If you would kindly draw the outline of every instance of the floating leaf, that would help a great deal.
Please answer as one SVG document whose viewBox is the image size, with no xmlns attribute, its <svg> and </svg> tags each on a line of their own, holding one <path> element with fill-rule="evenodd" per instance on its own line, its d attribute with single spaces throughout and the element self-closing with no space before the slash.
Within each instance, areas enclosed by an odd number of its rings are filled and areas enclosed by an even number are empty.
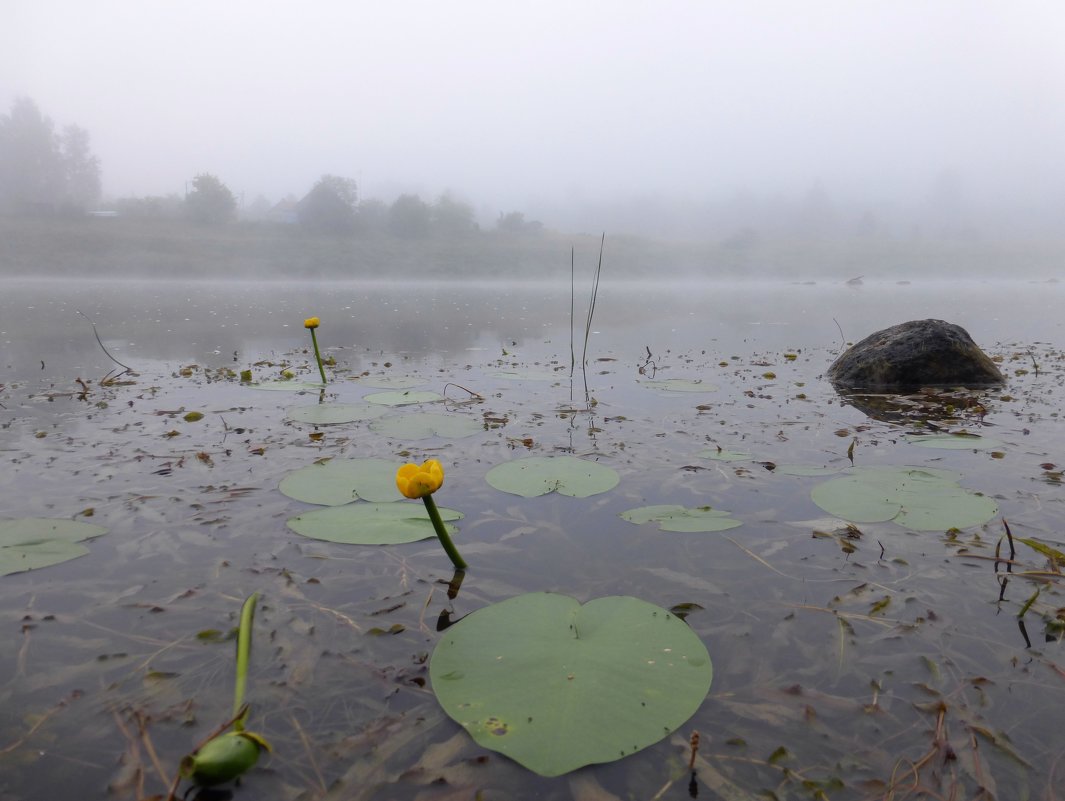
<svg viewBox="0 0 1065 801">
<path fill-rule="evenodd" d="M 304 502 L 330 506 L 338 506 L 360 499 L 378 503 L 385 503 L 399 500 L 403 497 L 395 486 L 395 474 L 401 463 L 382 459 L 366 458 L 362 459 L 336 459 L 299 468 L 285 476 L 279 484 L 280 491 L 287 496 Z"/>
<path fill-rule="evenodd" d="M 575 598 L 547 593 L 533 593 L 519 596 L 478 610 L 448 629 L 433 653 L 430 664 L 431 685 L 441 705 L 482 746 L 503 753 L 539 775 L 557 776 L 587 765 L 613 761 L 658 742 L 683 725 L 700 706 L 712 681 L 712 664 L 704 644 L 684 622 L 663 609 L 636 598 L 618 596 L 595 599 L 582 606 Z"/>
<path fill-rule="evenodd" d="M 711 392 L 719 390 L 717 386 L 698 379 L 691 380 L 685 379 L 669 378 L 671 379 L 661 379 L 647 380 L 639 382 L 642 386 L 650 388 L 671 392 Z"/>
<path fill-rule="evenodd" d="M 402 391 L 373 393 L 364 397 L 366 402 L 390 406 L 399 406 L 441 401 L 444 397 L 437 393 L 428 391 L 417 392 L 409 391 Z"/>
<path fill-rule="evenodd" d="M 353 503 L 313 511 L 288 519 L 287 526 L 304 537 L 338 543 L 366 545 L 383 545 L 407 543 L 435 537 L 435 530 L 422 503 L 395 503 L 379 504 Z M 443 521 L 461 520 L 462 514 L 454 510 L 438 507 Z M 448 533 L 454 537 L 457 529 L 444 523 Z"/>
<path fill-rule="evenodd" d="M 811 497 L 819 507 L 845 520 L 857 523 L 892 521 L 909 529 L 927 531 L 965 528 L 983 523 L 992 518 L 997 511 L 995 501 L 958 486 L 956 475 L 948 471 L 929 468 L 866 468 L 849 471 L 850 475 L 821 484 L 812 490 Z"/>
<path fill-rule="evenodd" d="M 555 491 L 568 496 L 583 498 L 609 491 L 619 483 L 619 477 L 616 471 L 607 466 L 570 456 L 529 457 L 504 463 L 492 468 L 485 476 L 486 481 L 496 489 L 525 497 L 535 497 Z"/>
<path fill-rule="evenodd" d="M 469 436 L 483 430 L 484 426 L 483 421 L 456 414 L 419 412 L 400 415 L 377 421 L 369 426 L 376 432 L 389 436 L 411 440 L 425 439 L 435 435 L 446 438 L 459 438 Z"/>
<path fill-rule="evenodd" d="M 624 519 L 638 525 L 657 521 L 661 530 L 677 532 L 709 532 L 722 531 L 742 526 L 741 521 L 733 519 L 727 511 L 714 509 L 709 506 L 689 508 L 678 505 L 651 505 L 628 510 L 619 514 Z"/>
<path fill-rule="evenodd" d="M 196 422 L 203 419 L 204 416 L 203 413 L 196 411 L 192 411 L 184 415 L 183 418 L 186 422 Z"/>
<path fill-rule="evenodd" d="M 64 519 L 24 518 L 0 522 L 0 576 L 55 565 L 84 555 L 90 552 L 79 542 L 100 536 L 107 532 L 106 528 L 92 524 Z"/>
<path fill-rule="evenodd" d="M 290 407 L 286 412 L 286 417 L 291 421 L 319 425 L 326 425 L 346 423 L 364 420 L 376 419 L 387 413 L 386 409 L 367 403 L 339 404 L 320 404 Z"/>
<path fill-rule="evenodd" d="M 1014 537 L 1014 539 L 1021 542 L 1059 564 L 1065 564 L 1065 556 L 1062 552 L 1036 540 L 1028 538 Z"/>
<path fill-rule="evenodd" d="M 929 448 L 967 450 L 988 450 L 1004 446 L 1001 442 L 991 438 L 965 433 L 939 433 L 923 435 L 908 435 L 905 440 L 911 444 Z"/>
</svg>

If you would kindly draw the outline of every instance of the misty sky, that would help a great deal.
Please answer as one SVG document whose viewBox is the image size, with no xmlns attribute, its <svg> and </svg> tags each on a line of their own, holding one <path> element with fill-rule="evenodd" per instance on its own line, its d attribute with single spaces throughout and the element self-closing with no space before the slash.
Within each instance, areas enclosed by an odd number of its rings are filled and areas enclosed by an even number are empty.
<svg viewBox="0 0 1065 801">
<path fill-rule="evenodd" d="M 1 0 L 0 5 L 0 107 L 6 112 L 15 96 L 30 96 L 59 125 L 75 122 L 88 129 L 103 166 L 104 192 L 110 196 L 182 193 L 187 178 L 210 171 L 247 198 L 304 194 L 323 172 L 357 178 L 364 194 L 390 198 L 400 191 L 417 191 L 429 200 L 447 188 L 480 207 L 521 208 L 539 203 L 664 196 L 704 200 L 742 191 L 800 196 L 818 181 L 835 197 L 907 200 L 927 195 L 933 178 L 946 168 L 959 172 L 971 193 L 1016 198 L 1065 198 L 1065 3 L 963 0 L 759 2 L 270 2 L 266 0 Z"/>
</svg>

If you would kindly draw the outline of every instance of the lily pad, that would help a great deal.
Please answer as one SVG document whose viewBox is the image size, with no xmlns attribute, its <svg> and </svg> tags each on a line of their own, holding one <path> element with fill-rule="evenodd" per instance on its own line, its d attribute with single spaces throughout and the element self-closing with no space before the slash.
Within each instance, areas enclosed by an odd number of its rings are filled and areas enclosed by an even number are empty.
<svg viewBox="0 0 1065 801">
<path fill-rule="evenodd" d="M 346 544 L 371 545 L 383 545 L 407 543 L 431 538 L 437 536 L 423 503 L 375 504 L 355 503 L 311 511 L 291 518 L 287 522 L 288 527 L 300 535 L 313 539 Z M 438 507 L 442 521 L 460 520 L 463 515 L 455 510 Z M 454 537 L 456 529 L 445 522 L 448 533 Z"/>
<path fill-rule="evenodd" d="M 403 497 L 395 486 L 395 474 L 401 463 L 383 459 L 365 458 L 361 459 L 334 459 L 300 468 L 288 474 L 279 482 L 279 490 L 288 497 L 309 503 L 331 506 L 339 506 L 360 499 L 377 503 L 385 503 L 399 500 Z"/>
<path fill-rule="evenodd" d="M 379 418 L 388 412 L 380 406 L 366 403 L 344 404 L 321 404 L 290 407 L 286 413 L 287 419 L 297 422 L 319 425 L 332 425 Z"/>
<path fill-rule="evenodd" d="M 658 522 L 660 530 L 678 532 L 710 532 L 723 531 L 741 526 L 742 522 L 730 517 L 730 512 L 714 509 L 709 506 L 689 508 L 678 505 L 651 505 L 632 509 L 619 513 L 622 518 L 634 524 L 640 525 L 650 522 Z"/>
<path fill-rule="evenodd" d="M 107 529 L 97 525 L 63 519 L 23 518 L 14 520 L 0 521 L 0 576 L 51 566 L 85 555 L 90 551 L 79 542 L 106 534 Z"/>
<path fill-rule="evenodd" d="M 671 392 L 713 392 L 719 390 L 716 385 L 697 379 L 692 380 L 686 379 L 669 378 L 671 379 L 659 379 L 647 380 L 639 382 L 642 386 L 655 389 Z"/>
<path fill-rule="evenodd" d="M 484 426 L 482 421 L 466 416 L 455 414 L 421 412 L 398 415 L 374 422 L 370 427 L 373 431 L 386 435 L 411 440 L 425 439 L 435 435 L 446 438 L 460 438 L 469 436 L 483 430 Z"/>
<path fill-rule="evenodd" d="M 892 521 L 907 528 L 922 531 L 946 530 L 952 528 L 965 528 L 987 522 L 997 513 L 997 505 L 993 500 L 963 488 L 957 484 L 958 476 L 949 471 L 929 468 L 855 468 L 851 474 L 819 485 L 812 490 L 811 497 L 816 504 L 826 511 L 850 522 L 861 523 Z"/>
<path fill-rule="evenodd" d="M 921 447 L 957 450 L 987 450 L 1002 447 L 1002 443 L 994 439 L 978 435 L 963 433 L 940 433 L 924 435 L 911 435 L 906 437 L 907 442 Z"/>
<path fill-rule="evenodd" d="M 683 725 L 698 709 L 712 684 L 712 664 L 704 644 L 685 623 L 665 610 L 634 597 L 615 596 L 595 599 L 582 606 L 575 598 L 548 593 L 529 593 L 480 609 L 448 629 L 434 651 L 430 663 L 431 684 L 440 704 L 480 745 L 506 755 L 541 776 L 557 776 L 587 765 L 614 761 L 656 743 Z"/>
<path fill-rule="evenodd" d="M 389 392 L 373 393 L 364 397 L 365 402 L 390 406 L 399 406 L 441 401 L 444 397 L 437 393 L 428 391 L 415 392 L 410 390 Z"/>
<path fill-rule="evenodd" d="M 488 471 L 485 478 L 489 485 L 502 491 L 525 497 L 535 497 L 555 491 L 563 495 L 582 498 L 606 492 L 615 487 L 620 481 L 618 473 L 608 466 L 570 456 L 563 455 L 550 457 L 529 457 L 500 464 Z"/>
</svg>

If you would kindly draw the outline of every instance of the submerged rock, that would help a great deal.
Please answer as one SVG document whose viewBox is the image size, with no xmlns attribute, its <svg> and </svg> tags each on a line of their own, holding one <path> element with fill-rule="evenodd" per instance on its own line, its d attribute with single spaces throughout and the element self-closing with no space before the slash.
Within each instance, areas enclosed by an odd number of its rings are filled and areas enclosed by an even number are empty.
<svg viewBox="0 0 1065 801">
<path fill-rule="evenodd" d="M 927 319 L 902 323 L 871 334 L 843 353 L 829 368 L 827 376 L 836 387 L 881 390 L 916 389 L 922 387 L 978 387 L 1001 383 L 1004 379 L 997 367 L 961 326 L 939 320 Z"/>
</svg>

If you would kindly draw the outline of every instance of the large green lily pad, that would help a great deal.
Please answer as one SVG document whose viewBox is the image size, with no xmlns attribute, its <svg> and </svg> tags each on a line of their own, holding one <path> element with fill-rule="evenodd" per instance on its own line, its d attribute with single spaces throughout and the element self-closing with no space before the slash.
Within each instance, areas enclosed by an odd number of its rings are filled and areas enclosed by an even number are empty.
<svg viewBox="0 0 1065 801">
<path fill-rule="evenodd" d="M 676 532 L 710 532 L 723 531 L 741 526 L 742 522 L 730 517 L 731 513 L 708 506 L 689 508 L 678 505 L 651 505 L 628 510 L 619 514 L 622 518 L 634 524 L 640 525 L 650 522 L 658 522 L 660 530 Z"/>
<path fill-rule="evenodd" d="M 493 487 L 502 491 L 526 497 L 534 497 L 556 491 L 561 494 L 581 498 L 609 491 L 619 483 L 619 475 L 610 467 L 571 456 L 563 455 L 548 457 L 529 457 L 504 463 L 492 468 L 485 476 L 486 481 Z"/>
<path fill-rule="evenodd" d="M 460 438 L 472 435 L 484 429 L 484 422 L 469 416 L 455 414 L 418 412 L 402 414 L 376 421 L 369 427 L 376 432 L 389 436 L 412 440 L 424 439 L 436 436 L 447 438 Z"/>
<path fill-rule="evenodd" d="M 349 404 L 340 403 L 336 404 L 320 404 L 290 407 L 285 413 L 288 420 L 316 425 L 327 425 L 347 423 L 356 421 L 376 419 L 387 413 L 387 409 L 380 406 L 367 403 L 359 403 Z"/>
<path fill-rule="evenodd" d="M 106 528 L 92 524 L 64 519 L 22 518 L 17 520 L 0 521 L 0 576 L 51 566 L 85 555 L 90 551 L 79 542 L 101 536 L 107 532 Z"/>
<path fill-rule="evenodd" d="M 423 504 L 419 502 L 378 504 L 356 503 L 316 510 L 290 518 L 287 522 L 288 527 L 300 535 L 313 539 L 346 544 L 373 545 L 387 545 L 413 542 L 437 536 Z M 462 513 L 438 506 L 442 521 L 461 520 Z M 454 537 L 456 529 L 445 522 L 448 533 Z"/>
<path fill-rule="evenodd" d="M 402 463 L 376 458 L 357 459 L 334 459 L 300 468 L 290 473 L 279 482 L 279 489 L 284 495 L 304 502 L 328 506 L 339 506 L 360 499 L 377 503 L 385 503 L 399 500 L 403 497 L 399 492 L 395 483 L 396 472 Z"/>
<path fill-rule="evenodd" d="M 827 512 L 854 523 L 865 523 L 891 521 L 910 529 L 924 531 L 946 530 L 952 528 L 965 528 L 987 522 L 998 512 L 994 500 L 963 488 L 957 482 L 959 476 L 946 470 L 927 468 L 878 468 L 855 468 L 851 474 L 819 485 L 812 490 L 811 497 L 816 504 Z"/>
<path fill-rule="evenodd" d="M 929 448 L 956 450 L 988 450 L 1003 447 L 1001 442 L 992 438 L 966 433 L 937 433 L 933 434 L 909 435 L 905 440 L 911 444 Z"/>
<path fill-rule="evenodd" d="M 500 752 L 542 776 L 557 776 L 587 765 L 613 761 L 654 744 L 682 726 L 701 705 L 712 681 L 712 664 L 704 644 L 685 623 L 665 610 L 637 598 L 617 596 L 596 599 L 582 606 L 574 597 L 532 592 L 478 610 L 448 629 L 435 649 L 430 662 L 431 685 L 441 705 L 482 746 Z"/>
</svg>

